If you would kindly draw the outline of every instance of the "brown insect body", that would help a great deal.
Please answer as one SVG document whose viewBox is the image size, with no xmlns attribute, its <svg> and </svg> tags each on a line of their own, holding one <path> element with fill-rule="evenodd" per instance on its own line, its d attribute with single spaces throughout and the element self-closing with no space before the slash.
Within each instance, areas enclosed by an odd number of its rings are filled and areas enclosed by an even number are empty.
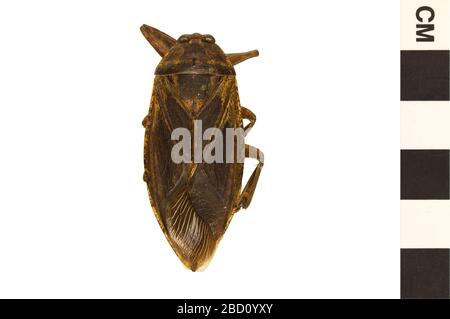
<svg viewBox="0 0 450 319">
<path fill-rule="evenodd" d="M 257 51 L 227 55 L 216 45 L 213 36 L 194 34 L 181 36 L 177 41 L 157 29 L 145 25 L 140 28 L 146 38 L 163 58 L 156 69 L 150 108 L 148 116 L 144 119 L 143 124 L 146 129 L 144 149 L 144 179 L 147 183 L 150 200 L 158 221 L 171 246 L 184 265 L 194 271 L 203 268 L 208 264 L 234 213 L 242 207 L 246 208 L 250 203 L 263 164 L 262 153 L 258 151 L 256 157 L 261 161 L 241 194 L 243 163 L 226 163 L 225 156 L 222 163 L 175 163 L 171 158 L 171 151 L 176 141 L 171 140 L 171 134 L 174 129 L 182 127 L 188 129 L 194 137 L 195 121 L 202 120 L 202 131 L 211 128 L 218 128 L 225 134 L 227 128 L 244 128 L 242 119 L 247 118 L 250 122 L 245 128 L 250 129 L 256 120 L 253 113 L 240 105 L 233 64 L 257 55 Z M 248 158 L 252 147 L 246 145 L 245 154 Z M 203 140 L 201 147 L 208 143 Z"/>
</svg>

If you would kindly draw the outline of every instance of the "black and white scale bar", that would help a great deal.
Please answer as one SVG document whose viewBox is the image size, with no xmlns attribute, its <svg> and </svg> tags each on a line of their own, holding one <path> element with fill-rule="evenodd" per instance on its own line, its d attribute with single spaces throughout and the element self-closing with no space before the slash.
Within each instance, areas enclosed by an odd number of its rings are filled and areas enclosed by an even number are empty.
<svg viewBox="0 0 450 319">
<path fill-rule="evenodd" d="M 448 137 L 450 130 L 450 85 L 449 77 L 450 69 L 450 0 L 401 0 L 401 53 L 400 87 L 402 135 L 401 146 L 401 298 L 433 298 L 450 299 L 450 186 L 450 137 Z"/>
<path fill-rule="evenodd" d="M 450 149 L 402 149 L 401 154 L 401 200 L 450 200 L 450 165 L 449 161 L 450 155 Z M 449 77 L 449 67 L 450 55 L 448 50 L 403 50 L 401 54 L 401 101 L 410 101 L 448 101 L 450 88 Z M 402 248 L 401 253 L 401 298 L 449 298 L 450 294 L 449 289 L 450 285 L 449 274 L 450 270 L 449 259 L 449 248 Z"/>
</svg>

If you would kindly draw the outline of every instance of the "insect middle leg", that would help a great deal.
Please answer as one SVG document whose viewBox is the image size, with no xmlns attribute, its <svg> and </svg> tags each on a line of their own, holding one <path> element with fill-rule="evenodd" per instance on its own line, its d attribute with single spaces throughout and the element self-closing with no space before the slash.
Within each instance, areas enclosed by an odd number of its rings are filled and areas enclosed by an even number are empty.
<svg viewBox="0 0 450 319">
<path fill-rule="evenodd" d="M 250 158 L 257 159 L 259 162 L 257 166 L 247 182 L 240 196 L 239 201 L 238 208 L 243 207 L 245 210 L 250 205 L 253 195 L 255 191 L 262 168 L 264 164 L 264 153 L 257 148 L 246 144 L 245 147 L 245 157 Z"/>
<path fill-rule="evenodd" d="M 145 128 L 147 128 L 150 123 L 150 114 L 146 115 L 142 121 L 142 126 Z"/>
<path fill-rule="evenodd" d="M 147 150 L 148 140 L 148 136 L 147 131 L 148 133 L 148 128 L 150 125 L 150 114 L 149 114 L 145 116 L 142 122 L 142 124 L 146 131 L 144 138 L 144 164 L 147 163 Z M 147 167 L 144 167 L 143 179 L 145 183 L 149 181 L 149 172 Z"/>
</svg>

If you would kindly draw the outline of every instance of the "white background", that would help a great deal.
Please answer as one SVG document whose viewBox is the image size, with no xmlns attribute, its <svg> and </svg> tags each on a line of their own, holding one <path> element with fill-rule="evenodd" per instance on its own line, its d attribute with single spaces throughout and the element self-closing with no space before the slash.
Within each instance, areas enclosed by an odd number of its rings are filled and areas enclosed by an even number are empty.
<svg viewBox="0 0 450 319">
<path fill-rule="evenodd" d="M 297 1 L 3 1 L 0 8 L 0 297 L 124 297 L 193 298 L 197 297 L 378 298 L 399 298 L 399 69 L 398 4 L 394 1 Z M 258 120 L 247 141 L 265 152 L 266 161 L 252 205 L 235 216 L 210 265 L 203 273 L 193 273 L 183 267 L 164 238 L 151 209 L 143 180 L 143 129 L 140 122 L 147 112 L 152 88 L 153 72 L 160 58 L 140 33 L 139 28 L 145 22 L 177 38 L 184 33 L 211 33 L 226 53 L 259 49 L 261 56 L 236 66 L 242 104 L 255 112 Z"/>
</svg>

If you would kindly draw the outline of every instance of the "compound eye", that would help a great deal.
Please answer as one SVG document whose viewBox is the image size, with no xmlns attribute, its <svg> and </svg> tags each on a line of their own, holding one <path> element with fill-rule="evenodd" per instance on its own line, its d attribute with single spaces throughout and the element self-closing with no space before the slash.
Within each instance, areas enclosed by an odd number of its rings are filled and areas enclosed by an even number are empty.
<svg viewBox="0 0 450 319">
<path fill-rule="evenodd" d="M 178 40 L 179 43 L 183 43 L 188 42 L 190 38 L 189 35 L 184 34 L 186 35 L 181 35 Z"/>
<path fill-rule="evenodd" d="M 208 34 L 207 34 L 202 37 L 202 41 L 209 43 L 215 43 L 215 40 L 213 36 Z"/>
</svg>

